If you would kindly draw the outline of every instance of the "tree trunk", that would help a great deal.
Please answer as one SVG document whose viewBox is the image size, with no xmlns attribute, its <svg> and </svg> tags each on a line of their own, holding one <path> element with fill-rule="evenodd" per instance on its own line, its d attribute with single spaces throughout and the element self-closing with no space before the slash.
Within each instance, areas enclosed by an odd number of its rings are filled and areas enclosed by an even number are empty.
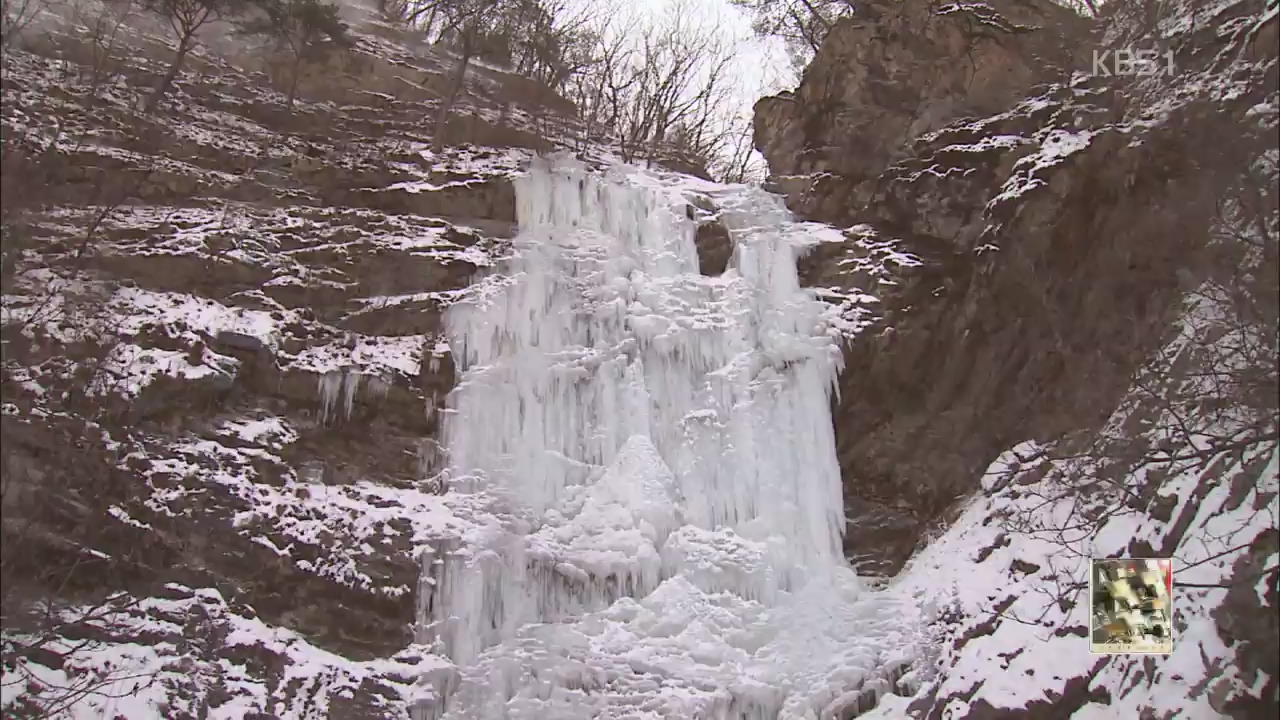
<svg viewBox="0 0 1280 720">
<path fill-rule="evenodd" d="M 301 64 L 302 58 L 300 54 L 295 54 L 291 75 L 290 86 L 287 99 L 287 107 L 291 110 L 293 109 L 299 84 Z"/>
<path fill-rule="evenodd" d="M 169 69 L 153 91 L 144 108 L 144 115 L 153 113 L 173 83 L 182 68 L 186 57 L 193 45 L 193 35 L 189 35 L 182 38 L 173 61 Z"/>
<path fill-rule="evenodd" d="M 448 96 L 442 102 L 437 112 L 431 150 L 436 153 L 442 152 L 445 146 L 445 129 L 449 114 L 465 81 L 465 73 L 472 55 L 472 44 L 470 34 L 465 32 L 462 37 L 462 52 L 453 78 Z"/>
</svg>

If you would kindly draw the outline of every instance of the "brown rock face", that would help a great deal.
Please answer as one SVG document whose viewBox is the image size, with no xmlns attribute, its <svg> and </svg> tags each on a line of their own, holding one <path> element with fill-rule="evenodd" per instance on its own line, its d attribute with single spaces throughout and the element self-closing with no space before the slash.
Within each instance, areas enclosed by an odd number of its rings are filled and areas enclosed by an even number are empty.
<svg viewBox="0 0 1280 720">
<path fill-rule="evenodd" d="M 950 10 L 939 10 L 936 3 L 875 1 L 858 4 L 857 16 L 842 21 L 830 33 L 795 92 L 762 99 L 755 107 L 755 144 L 768 159 L 771 172 L 787 191 L 793 209 L 807 215 L 826 216 L 847 202 L 840 193 L 827 197 L 812 192 L 799 196 L 789 190 L 808 181 L 790 177 L 830 173 L 853 185 L 875 179 L 889 162 L 905 156 L 907 142 L 964 116 L 982 117 L 1005 109 L 1035 83 L 1050 81 L 1075 64 L 1072 44 L 1084 34 L 1080 17 L 1048 2 L 955 3 Z"/>
<path fill-rule="evenodd" d="M 1047 3 L 991 2 L 980 5 L 870 2 L 832 32 L 794 94 L 762 100 L 756 107 L 756 141 L 793 210 L 806 218 L 850 228 L 848 243 L 824 245 L 802 262 L 802 276 L 811 286 L 869 291 L 878 297 L 878 323 L 850 341 L 835 414 L 838 456 L 844 473 L 849 554 L 866 571 L 896 573 L 931 525 L 941 520 L 1001 450 L 1025 439 L 1046 439 L 1099 422 L 1115 406 L 1133 371 L 1157 345 L 1189 280 L 1199 275 L 1216 204 L 1250 160 L 1275 140 L 1246 116 L 1274 85 L 1274 68 L 1239 74 L 1242 95 L 1226 103 L 1190 93 L 1153 121 L 1127 78 L 1070 77 L 1074 48 L 1092 48 L 1078 19 Z M 1189 54 L 1180 66 L 1188 70 L 1156 94 L 1206 71 L 1202 54 Z M 914 261 L 896 265 L 884 259 L 886 247 Z"/>
<path fill-rule="evenodd" d="M 701 274 L 711 276 L 717 276 L 723 273 L 732 254 L 732 241 L 726 228 L 719 221 L 712 221 L 698 226 L 695 236 L 695 243 L 698 251 Z"/>
<path fill-rule="evenodd" d="M 412 44 L 415 34 L 354 23 L 362 43 L 287 107 L 254 70 L 257 57 L 222 57 L 210 42 L 180 77 L 171 102 L 144 120 L 131 100 L 153 80 L 146 68 L 171 52 L 126 22 L 111 53 L 119 85 L 90 92 L 86 65 L 60 78 L 46 71 L 54 63 L 89 61 L 94 40 L 52 16 L 39 35 L 6 45 L 3 60 L 4 205 L 0 270 L 5 284 L 0 461 L 4 517 L 0 525 L 0 602 L 6 616 L 4 662 L 11 660 L 9 617 L 42 596 L 67 604 L 95 602 L 109 590 L 172 599 L 172 604 L 137 609 L 135 621 L 174 623 L 170 647 L 185 677 L 171 688 L 166 718 L 198 717 L 183 710 L 227 690 L 201 673 L 228 659 L 264 681 L 264 698 L 329 709 L 331 718 L 400 717 L 407 701 L 400 692 L 436 662 L 424 651 L 395 654 L 412 642 L 419 537 L 435 528 L 429 519 L 440 486 L 422 482 L 439 468 L 438 411 L 455 380 L 440 316 L 450 297 L 497 257 L 516 220 L 512 176 L 546 140 L 525 118 L 564 107 L 552 94 L 494 69 L 476 68 L 443 152 L 429 152 L 421 124 L 439 100 L 413 80 L 438 68 L 438 56 Z M 43 147 L 23 118 L 55 119 L 70 141 L 66 152 Z M 241 638 L 269 626 L 298 633 L 286 641 L 225 642 L 233 625 Z M 336 653 L 307 671 L 288 646 L 303 644 Z M 103 642 L 155 642 L 148 632 L 104 634 Z M 316 678 L 303 689 L 289 677 Z M 377 657 L 377 670 L 359 663 Z"/>
<path fill-rule="evenodd" d="M 1274 699 L 1279 692 L 1276 678 L 1280 663 L 1275 652 L 1274 638 L 1280 636 L 1280 622 L 1272 609 L 1280 605 L 1277 595 L 1277 568 L 1266 566 L 1265 559 L 1275 552 L 1280 537 L 1274 529 L 1268 528 L 1257 535 L 1251 542 L 1248 551 L 1234 562 L 1232 578 L 1224 603 L 1213 614 L 1223 640 L 1234 644 L 1236 664 L 1249 676 L 1258 677 L 1255 673 L 1262 673 L 1268 680 L 1258 697 L 1244 696 L 1231 699 L 1221 710 L 1228 716 L 1241 719 L 1264 718 L 1275 711 Z M 1267 577 L 1266 583 L 1250 582 L 1260 576 Z M 1265 597 L 1255 590 L 1258 585 L 1266 588 Z"/>
</svg>

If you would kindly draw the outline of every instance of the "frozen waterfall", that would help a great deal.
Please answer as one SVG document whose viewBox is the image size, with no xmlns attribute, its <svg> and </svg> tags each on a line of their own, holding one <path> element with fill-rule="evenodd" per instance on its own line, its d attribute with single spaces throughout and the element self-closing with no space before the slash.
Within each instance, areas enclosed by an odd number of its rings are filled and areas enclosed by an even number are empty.
<svg viewBox="0 0 1280 720">
<path fill-rule="evenodd" d="M 885 659 L 864 647 L 840 646 L 841 619 L 863 594 L 841 554 L 842 500 L 829 401 L 840 357 L 821 303 L 798 285 L 795 261 L 806 239 L 777 198 L 755 188 L 701 185 L 620 165 L 600 174 L 569 158 L 540 159 L 517 183 L 519 232 L 511 259 L 447 312 L 446 324 L 460 377 L 444 419 L 449 497 L 474 520 L 455 538 L 425 551 L 419 601 L 419 639 L 436 644 L 460 669 L 444 688 L 449 700 L 419 714 L 462 718 L 735 717 L 807 717 L 833 702 L 829 664 L 846 655 L 838 688 L 854 686 Z M 688 194 L 697 191 L 715 202 L 736 246 L 728 270 L 718 278 L 700 275 Z"/>
</svg>

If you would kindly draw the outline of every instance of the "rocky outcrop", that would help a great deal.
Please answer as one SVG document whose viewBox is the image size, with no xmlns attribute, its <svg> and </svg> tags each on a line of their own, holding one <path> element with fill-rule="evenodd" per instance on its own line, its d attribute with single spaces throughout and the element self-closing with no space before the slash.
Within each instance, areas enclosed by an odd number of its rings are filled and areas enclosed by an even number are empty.
<svg viewBox="0 0 1280 720">
<path fill-rule="evenodd" d="M 1276 509 L 1276 470 L 1266 468 L 1277 450 L 1273 441 L 1242 451 L 1178 464 L 1144 488 L 1180 506 L 1178 523 L 1153 522 L 1136 509 L 1118 511 L 1116 494 L 1087 490 L 1080 478 L 1100 469 L 1093 460 L 1051 460 L 1029 442 L 1002 454 L 985 474 L 981 490 L 910 563 L 894 588 L 921 597 L 931 650 L 912 670 L 913 683 L 895 690 L 861 720 L 958 717 L 1018 720 L 1097 714 L 1108 717 L 1175 717 L 1181 715 L 1257 720 L 1273 716 L 1277 696 L 1272 673 L 1276 648 L 1275 531 L 1248 521 L 1253 513 Z M 1172 655 L 1090 655 L 1085 644 L 1089 613 L 1085 563 L 1069 559 L 1080 549 L 1101 557 L 1163 555 L 1159 548 L 1178 544 L 1184 534 L 1197 540 L 1179 547 L 1174 564 L 1175 641 Z M 1161 437 L 1177 419 L 1135 386 L 1126 408 L 1117 412 L 1111 430 L 1141 421 L 1144 430 L 1110 438 L 1131 450 L 1168 441 Z M 1095 518 L 1094 531 L 1078 538 L 1053 533 L 1055 518 Z M 1029 523 L 1010 531 L 1010 518 Z M 1187 370 L 1198 373 L 1204 366 L 1189 362 Z M 1230 542 L 1216 534 L 1230 527 Z"/>
<path fill-rule="evenodd" d="M 804 280 L 860 318 L 850 333 L 835 414 L 838 452 L 845 481 L 848 553 L 866 570 L 897 576 L 894 588 L 931 597 L 924 617 L 938 655 L 921 658 L 912 677 L 925 682 L 887 696 L 866 718 L 1041 718 L 1093 712 L 1119 716 L 1170 717 L 1187 712 L 1244 719 L 1273 715 L 1278 697 L 1274 682 L 1276 553 L 1274 530 L 1249 519 L 1276 508 L 1275 346 L 1232 367 L 1252 367 L 1249 390 L 1202 386 L 1196 378 L 1220 377 L 1236 331 L 1275 337 L 1279 214 L 1274 188 L 1279 80 L 1274 39 L 1280 16 L 1262 2 L 1164 3 L 1150 16 L 1135 3 L 1113 3 L 1093 33 L 1026 17 L 1053 18 L 1056 10 L 1040 3 L 991 1 L 979 3 L 866 3 L 830 36 L 795 92 L 756 105 L 756 140 L 788 201 L 803 216 L 843 227 L 844 241 L 821 243 L 802 261 Z M 1085 656 L 1084 557 L 1173 556 L 1177 608 L 1175 654 L 1157 658 Z M 1139 47 L 1171 52 L 1176 72 L 1150 76 L 1095 76 L 1060 48 L 1065 41 L 1075 52 Z M 974 62 L 941 63 L 929 41 L 952 37 L 960 59 L 972 48 Z M 972 79 L 983 90 L 972 99 L 957 90 Z M 986 679 L 994 665 L 1018 687 Z M 1214 648 L 1226 646 L 1234 659 L 1213 660 Z"/>
<path fill-rule="evenodd" d="M 449 132 L 455 145 L 434 153 L 421 129 L 439 101 L 430 81 L 451 64 L 408 33 L 359 16 L 353 22 L 358 45 L 322 77 L 305 82 L 292 109 L 253 69 L 259 58 L 201 47 L 160 112 L 144 117 L 134 109 L 168 47 L 140 21 L 121 24 L 108 59 L 117 81 L 90 88 L 96 48 L 75 24 L 52 17 L 42 32 L 18 38 L 4 50 L 4 197 L 3 544 L 6 685 L 13 660 L 33 679 L 27 698 L 38 709 L 74 677 L 108 679 L 130 667 L 143 677 L 137 706 L 164 717 L 203 717 L 214 707 L 241 717 L 398 717 L 432 692 L 415 684 L 448 664 L 412 643 L 419 549 L 452 520 L 431 477 L 441 469 L 437 413 L 455 382 L 442 323 L 443 308 L 503 253 L 516 219 L 512 178 L 547 139 L 542 132 L 565 101 L 493 67 L 474 67 Z M 75 621 L 69 633 L 94 636 L 88 651 L 46 623 L 10 624 L 11 611 L 49 596 Z M 123 593 L 106 612 L 95 612 L 107 591 Z"/>
<path fill-rule="evenodd" d="M 826 289 L 866 288 L 877 297 L 878 323 L 849 341 L 836 420 L 838 450 L 845 475 L 849 550 L 868 569 L 892 574 L 1003 448 L 1028 438 L 1047 438 L 1096 423 L 1113 409 L 1137 366 L 1158 346 L 1182 296 L 1204 272 L 1204 251 L 1219 199 L 1272 139 L 1252 108 L 1275 92 L 1274 56 L 1230 66 L 1237 48 L 1253 39 L 1247 20 L 1252 3 L 1201 20 L 1195 37 L 1181 37 L 1178 76 L 1158 78 L 1097 77 L 1070 70 L 1090 44 L 1088 30 L 1049 3 L 991 2 L 983 3 L 867 3 L 832 33 L 794 93 L 757 104 L 756 139 L 790 205 L 806 217 L 847 227 L 848 242 L 822 245 L 804 261 L 807 283 Z M 891 248 L 913 262 L 881 265 L 879 277 L 867 273 L 869 247 Z M 1213 82 L 1231 82 L 1232 93 L 1206 91 Z"/>
<path fill-rule="evenodd" d="M 872 1 L 858 4 L 856 13 L 832 28 L 796 91 L 760 100 L 755 107 L 754 141 L 768 160 L 770 173 L 793 209 L 806 217 L 834 222 L 845 219 L 853 199 L 868 192 L 887 165 L 909 154 L 908 143 L 961 117 L 983 117 L 1005 110 L 1034 85 L 1063 77 L 1083 61 L 1081 55 L 1088 28 L 1079 16 L 1049 2 L 936 3 Z M 821 189 L 807 187 L 819 176 L 824 180 Z"/>
<path fill-rule="evenodd" d="M 694 195 L 686 211 L 689 219 L 697 221 L 694 239 L 699 261 L 700 272 L 704 275 L 719 276 L 725 271 L 733 253 L 733 243 L 728 230 L 720 219 L 718 210 L 709 199 Z"/>
</svg>

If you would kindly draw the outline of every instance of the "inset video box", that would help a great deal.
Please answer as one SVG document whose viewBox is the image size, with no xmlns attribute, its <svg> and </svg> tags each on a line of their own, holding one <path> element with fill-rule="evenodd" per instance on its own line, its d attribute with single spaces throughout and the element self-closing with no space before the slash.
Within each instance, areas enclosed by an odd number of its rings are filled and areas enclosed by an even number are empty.
<svg viewBox="0 0 1280 720">
<path fill-rule="evenodd" d="M 1167 654 L 1173 651 L 1172 571 L 1170 558 L 1097 558 L 1090 561 L 1090 652 L 1096 654 L 1122 654 L 1126 653 Z"/>
</svg>

